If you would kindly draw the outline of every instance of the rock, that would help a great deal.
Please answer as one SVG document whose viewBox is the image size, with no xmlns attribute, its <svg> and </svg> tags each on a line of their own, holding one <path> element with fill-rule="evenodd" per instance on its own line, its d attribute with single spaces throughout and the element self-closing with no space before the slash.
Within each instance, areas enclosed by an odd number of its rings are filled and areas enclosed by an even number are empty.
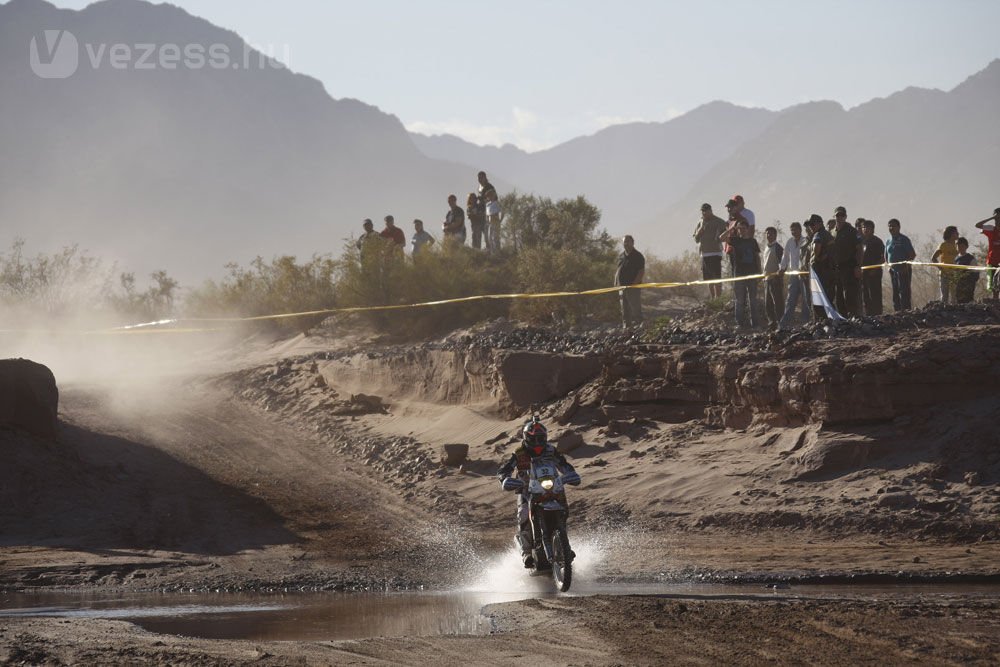
<svg viewBox="0 0 1000 667">
<path fill-rule="evenodd" d="M 465 463 L 468 455 L 469 448 L 469 444 L 445 444 L 440 446 L 441 461 L 442 465 L 453 467 L 459 466 Z"/>
<path fill-rule="evenodd" d="M 495 444 L 510 437 L 508 432 L 504 431 L 493 437 L 489 439 L 484 442 L 485 445 L 490 445 Z"/>
<path fill-rule="evenodd" d="M 971 486 L 978 486 L 981 482 L 981 476 L 979 472 L 974 471 L 970 471 L 965 474 L 964 479 L 965 483 Z"/>
<path fill-rule="evenodd" d="M 813 478 L 841 473 L 854 469 L 868 461 L 872 450 L 872 442 L 865 440 L 823 438 L 810 434 L 798 455 L 792 458 L 802 470 L 797 479 Z"/>
<path fill-rule="evenodd" d="M 20 428 L 30 433 L 48 438 L 55 438 L 56 434 L 58 405 L 58 391 L 54 376 L 49 368 L 41 364 L 25 359 L 0 359 L 0 425 Z"/>
<path fill-rule="evenodd" d="M 511 352 L 505 354 L 498 364 L 498 379 L 503 391 L 502 401 L 504 411 L 511 415 L 519 414 L 534 404 L 543 403 L 554 398 L 563 396 L 598 374 L 601 368 L 601 362 L 597 357 L 530 352 Z"/>
<path fill-rule="evenodd" d="M 573 451 L 584 444 L 584 440 L 582 435 L 571 429 L 567 429 L 564 433 L 560 435 L 556 441 L 557 449 L 560 453 L 565 454 Z"/>
<path fill-rule="evenodd" d="M 575 393 L 556 405 L 553 412 L 553 420 L 562 425 L 568 424 L 578 410 L 580 406 L 579 396 Z"/>
<path fill-rule="evenodd" d="M 911 494 L 903 492 L 898 492 L 894 493 L 885 493 L 879 496 L 876 505 L 882 507 L 896 509 L 901 509 L 913 507 L 916 503 L 916 499 Z"/>
</svg>

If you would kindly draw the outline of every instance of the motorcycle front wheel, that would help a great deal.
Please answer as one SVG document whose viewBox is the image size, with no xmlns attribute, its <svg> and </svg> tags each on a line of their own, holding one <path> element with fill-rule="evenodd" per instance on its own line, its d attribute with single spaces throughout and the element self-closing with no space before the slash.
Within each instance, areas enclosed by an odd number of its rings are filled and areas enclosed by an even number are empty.
<svg viewBox="0 0 1000 667">
<path fill-rule="evenodd" d="M 572 557 L 568 537 L 563 529 L 555 529 L 552 534 L 552 545 L 553 557 L 551 566 L 553 579 L 558 589 L 562 592 L 568 591 L 572 581 Z"/>
</svg>

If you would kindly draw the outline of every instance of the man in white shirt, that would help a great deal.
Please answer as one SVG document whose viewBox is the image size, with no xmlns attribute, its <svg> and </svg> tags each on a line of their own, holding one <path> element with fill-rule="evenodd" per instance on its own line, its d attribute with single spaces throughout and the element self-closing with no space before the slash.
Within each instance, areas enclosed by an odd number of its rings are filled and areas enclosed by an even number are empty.
<svg viewBox="0 0 1000 667">
<path fill-rule="evenodd" d="M 791 275 L 789 279 L 787 297 L 784 314 L 779 325 L 779 329 L 788 329 L 795 316 L 796 305 L 801 301 L 802 315 L 802 321 L 807 323 L 810 319 L 808 283 L 809 285 L 809 275 Z M 802 227 L 799 222 L 793 222 L 790 226 L 791 238 L 786 242 L 783 255 L 779 267 L 779 274 L 783 276 L 786 271 L 798 271 L 803 269 L 801 262 Z"/>
</svg>

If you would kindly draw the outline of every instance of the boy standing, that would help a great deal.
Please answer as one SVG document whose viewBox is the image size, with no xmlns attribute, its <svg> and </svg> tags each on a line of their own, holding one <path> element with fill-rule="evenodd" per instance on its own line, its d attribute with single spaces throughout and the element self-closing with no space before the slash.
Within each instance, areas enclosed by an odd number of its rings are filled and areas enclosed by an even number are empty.
<svg viewBox="0 0 1000 667">
<path fill-rule="evenodd" d="M 959 304 L 970 303 L 973 301 L 976 286 L 979 276 L 978 272 L 969 270 L 971 271 L 962 271 L 955 282 L 956 288 L 956 302 Z M 958 253 L 953 262 L 955 264 L 965 266 L 971 266 L 975 265 L 974 257 L 967 252 L 968 248 L 968 241 L 963 237 L 959 237 L 956 243 Z"/>
</svg>

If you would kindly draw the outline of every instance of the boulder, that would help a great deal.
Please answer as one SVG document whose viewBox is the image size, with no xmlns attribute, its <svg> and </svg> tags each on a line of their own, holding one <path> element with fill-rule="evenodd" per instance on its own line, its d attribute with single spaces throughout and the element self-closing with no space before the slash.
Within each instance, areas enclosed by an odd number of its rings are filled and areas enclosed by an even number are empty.
<svg viewBox="0 0 1000 667">
<path fill-rule="evenodd" d="M 597 357 L 575 355 L 517 351 L 504 354 L 497 367 L 499 383 L 503 389 L 501 403 L 503 411 L 510 415 L 520 414 L 533 405 L 566 396 L 569 392 L 597 375 L 601 369 L 602 363 Z"/>
<path fill-rule="evenodd" d="M 463 464 L 467 459 L 469 448 L 469 444 L 445 444 L 440 447 L 441 462 L 444 466 L 457 467 Z"/>
<path fill-rule="evenodd" d="M 573 451 L 584 444 L 583 436 L 572 429 L 568 429 L 555 439 L 556 447 L 559 453 L 565 454 Z"/>
<path fill-rule="evenodd" d="M 801 471 L 796 479 L 805 479 L 838 475 L 856 469 L 867 462 L 871 457 L 873 445 L 871 441 L 860 439 L 853 439 L 834 437 L 815 437 L 815 435 L 806 435 L 806 441 L 797 456 L 792 457 Z"/>
<path fill-rule="evenodd" d="M 58 402 L 58 391 L 53 373 L 44 365 L 25 359 L 0 359 L 0 425 L 19 428 L 36 435 L 53 439 L 56 435 Z"/>
</svg>

